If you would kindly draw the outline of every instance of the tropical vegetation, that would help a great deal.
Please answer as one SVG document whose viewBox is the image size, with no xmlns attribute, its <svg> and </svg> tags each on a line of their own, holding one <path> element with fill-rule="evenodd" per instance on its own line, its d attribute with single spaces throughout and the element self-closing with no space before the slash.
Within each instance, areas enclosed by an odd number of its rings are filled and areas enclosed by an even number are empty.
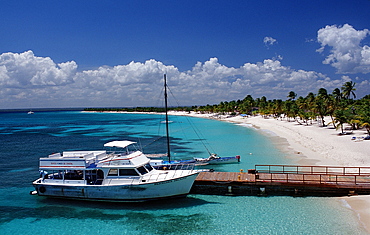
<svg viewBox="0 0 370 235">
<path fill-rule="evenodd" d="M 337 129 L 341 129 L 341 133 L 345 133 L 345 125 L 347 125 L 352 129 L 365 128 L 370 136 L 370 94 L 360 99 L 355 100 L 356 83 L 351 81 L 343 84 L 341 88 L 336 88 L 330 93 L 324 88 L 320 88 L 316 94 L 309 92 L 306 97 L 299 96 L 297 99 L 297 94 L 293 91 L 289 92 L 286 100 L 279 99 L 269 100 L 264 96 L 260 98 L 253 99 L 249 94 L 243 100 L 231 101 L 225 101 L 215 105 L 209 105 L 197 107 L 194 111 L 206 113 L 217 113 L 233 115 L 238 114 L 254 115 L 258 114 L 264 117 L 270 116 L 279 119 L 285 119 L 288 121 L 295 121 L 304 125 L 311 125 L 313 120 L 317 120 L 320 125 L 324 127 L 331 123 Z M 331 122 L 325 123 L 325 116 L 331 117 Z"/>
<path fill-rule="evenodd" d="M 232 115 L 242 114 L 247 115 L 260 115 L 263 117 L 273 117 L 277 119 L 284 119 L 297 122 L 303 125 L 311 125 L 315 119 L 323 127 L 332 124 L 335 128 L 340 130 L 344 135 L 346 125 L 353 129 L 365 128 L 370 136 L 370 94 L 360 99 L 356 99 L 355 90 L 355 82 L 350 81 L 343 84 L 341 88 L 336 88 L 330 93 L 324 88 L 320 88 L 316 94 L 310 92 L 305 97 L 301 96 L 297 97 L 297 94 L 293 91 L 289 92 L 286 100 L 278 99 L 269 100 L 264 96 L 254 99 L 251 95 L 247 95 L 243 100 L 223 101 L 218 104 L 201 106 L 183 107 L 170 108 L 171 110 L 192 112 L 193 111 L 203 113 L 212 113 Z M 165 112 L 164 108 L 152 107 L 136 107 L 134 108 L 89 108 L 84 110 L 89 111 L 115 111 L 138 112 Z M 330 116 L 331 122 L 325 123 L 325 116 Z"/>
</svg>

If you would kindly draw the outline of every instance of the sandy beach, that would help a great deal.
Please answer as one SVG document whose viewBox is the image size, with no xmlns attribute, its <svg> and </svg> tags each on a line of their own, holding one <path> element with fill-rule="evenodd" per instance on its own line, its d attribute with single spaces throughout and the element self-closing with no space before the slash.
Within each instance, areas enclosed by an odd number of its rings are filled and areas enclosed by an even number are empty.
<svg viewBox="0 0 370 235">
<path fill-rule="evenodd" d="M 243 125 L 249 125 L 257 129 L 262 133 L 272 138 L 277 137 L 285 139 L 289 146 L 285 150 L 287 153 L 296 159 L 297 165 L 315 165 L 338 166 L 370 166 L 370 140 L 363 140 L 358 137 L 364 137 L 368 135 L 365 129 L 359 130 L 355 130 L 351 133 L 347 135 L 339 135 L 340 130 L 335 130 L 331 124 L 326 127 L 320 127 L 318 123 L 314 122 L 307 126 L 293 121 L 279 120 L 272 118 L 262 118 L 261 116 L 251 117 L 244 117 L 238 116 L 232 117 L 222 116 L 218 116 L 214 114 L 198 114 L 193 112 L 189 113 L 181 112 L 170 112 L 170 114 L 177 115 L 185 115 L 197 117 L 208 118 L 237 123 Z M 358 217 L 363 227 L 370 233 L 370 196 L 363 196 L 341 197 L 336 200 L 344 200 L 344 204 L 349 205 L 351 209 Z M 326 123 L 331 122 L 328 117 Z M 352 139 L 356 136 L 356 140 Z"/>
</svg>

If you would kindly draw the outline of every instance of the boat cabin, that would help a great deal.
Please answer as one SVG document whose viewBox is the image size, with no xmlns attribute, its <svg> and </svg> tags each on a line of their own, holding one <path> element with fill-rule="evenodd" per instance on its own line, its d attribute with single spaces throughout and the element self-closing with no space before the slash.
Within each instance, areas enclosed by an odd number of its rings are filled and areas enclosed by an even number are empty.
<svg viewBox="0 0 370 235">
<path fill-rule="evenodd" d="M 103 145 L 107 147 L 119 148 L 119 151 L 115 151 L 107 152 L 106 150 L 98 151 L 69 151 L 50 155 L 46 158 L 40 158 L 40 171 L 42 180 L 46 183 L 56 183 L 86 185 L 101 185 L 105 183 L 114 184 L 120 182 L 123 180 L 139 180 L 145 175 L 152 171 L 153 169 L 149 163 L 149 159 L 140 151 L 130 151 L 127 147 L 135 143 L 130 141 L 114 141 Z"/>
</svg>

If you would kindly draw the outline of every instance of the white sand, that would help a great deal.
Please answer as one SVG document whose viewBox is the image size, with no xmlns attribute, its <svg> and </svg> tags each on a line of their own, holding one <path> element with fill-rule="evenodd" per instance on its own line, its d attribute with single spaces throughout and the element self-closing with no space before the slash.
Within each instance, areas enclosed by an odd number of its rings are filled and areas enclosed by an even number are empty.
<svg viewBox="0 0 370 235">
<path fill-rule="evenodd" d="M 293 121 L 289 122 L 285 120 L 279 120 L 272 118 L 262 118 L 261 116 L 251 117 L 244 117 L 238 116 L 234 117 L 220 116 L 212 114 L 198 114 L 193 112 L 189 113 L 183 112 L 171 112 L 168 114 L 195 116 L 193 117 L 211 118 L 225 121 L 252 125 L 263 133 L 272 135 L 276 135 L 287 140 L 291 148 L 302 156 L 300 163 L 304 164 L 316 162 L 316 165 L 343 166 L 370 166 L 370 140 L 350 140 L 354 137 L 364 137 L 368 135 L 365 129 L 359 130 L 354 130 L 352 134 L 346 135 L 339 135 L 340 130 L 335 130 L 332 125 L 325 127 L 321 127 L 315 122 L 308 126 L 299 124 Z M 326 118 L 326 124 L 330 122 L 330 118 Z"/>
<path fill-rule="evenodd" d="M 275 135 L 285 139 L 288 143 L 291 150 L 287 154 L 295 153 L 294 156 L 297 160 L 297 165 L 314 165 L 337 166 L 365 166 L 370 167 L 370 140 L 361 140 L 363 141 L 352 140 L 352 137 L 363 137 L 367 136 L 366 130 L 355 130 L 351 135 L 339 135 L 340 131 L 335 130 L 332 125 L 325 127 L 320 127 L 317 122 L 313 122 L 313 124 L 308 126 L 299 124 L 293 121 L 289 122 L 285 120 L 277 120 L 273 118 L 262 118 L 261 116 L 253 117 L 243 117 L 239 116 L 233 117 L 222 116 L 213 114 L 200 114 L 193 112 L 180 112 L 170 111 L 169 115 L 179 115 L 206 118 L 210 118 L 218 120 L 250 125 L 258 129 L 263 133 L 271 136 Z M 358 217 L 362 226 L 370 233 L 370 195 L 363 196 L 341 197 L 336 200 L 345 200 Z M 326 125 L 330 122 L 330 118 L 326 118 Z"/>
<path fill-rule="evenodd" d="M 286 139 L 290 146 L 296 154 L 295 156 L 300 156 L 297 165 L 315 165 L 338 166 L 366 166 L 370 167 L 370 140 L 364 140 L 360 141 L 352 140 L 352 137 L 363 137 L 367 136 L 366 130 L 355 130 L 351 135 L 338 135 L 340 131 L 335 130 L 332 125 L 325 127 L 321 127 L 315 122 L 310 126 L 301 125 L 296 122 L 283 120 L 283 121 L 271 118 L 265 119 L 260 116 L 254 117 L 242 117 L 240 116 L 227 118 L 226 116 L 217 116 L 213 114 L 202 114 L 179 112 L 172 112 L 169 114 L 219 119 L 219 120 L 251 125 L 268 135 L 274 134 L 282 138 Z M 345 200 L 351 208 L 358 216 L 363 227 L 370 233 L 370 196 L 354 196 L 341 198 L 337 200 Z M 326 124 L 330 123 L 330 119 L 326 119 Z"/>
</svg>

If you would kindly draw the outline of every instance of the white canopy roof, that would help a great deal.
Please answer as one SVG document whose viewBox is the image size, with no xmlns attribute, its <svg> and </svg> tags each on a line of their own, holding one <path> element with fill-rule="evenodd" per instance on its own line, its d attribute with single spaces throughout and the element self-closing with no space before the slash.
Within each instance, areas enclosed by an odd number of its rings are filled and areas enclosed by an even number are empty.
<svg viewBox="0 0 370 235">
<path fill-rule="evenodd" d="M 109 142 L 103 145 L 106 147 L 117 147 L 124 148 L 132 144 L 136 143 L 137 142 L 127 141 L 113 141 Z"/>
</svg>

